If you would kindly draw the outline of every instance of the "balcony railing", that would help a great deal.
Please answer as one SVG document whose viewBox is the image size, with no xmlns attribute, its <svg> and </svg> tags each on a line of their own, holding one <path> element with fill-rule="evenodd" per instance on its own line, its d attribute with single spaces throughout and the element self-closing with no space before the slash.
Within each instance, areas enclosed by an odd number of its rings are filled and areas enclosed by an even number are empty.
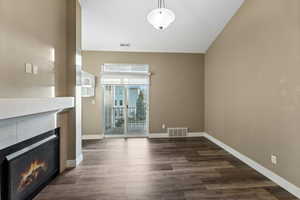
<svg viewBox="0 0 300 200">
<path fill-rule="evenodd" d="M 128 131 L 134 130 L 138 131 L 139 130 L 145 130 L 146 128 L 146 106 L 141 106 L 143 107 L 128 107 L 127 110 L 128 115 L 127 118 L 127 125 Z M 105 126 L 107 129 L 112 128 L 120 128 L 124 127 L 124 122 L 125 108 L 123 107 L 114 107 L 110 109 L 105 113 L 106 115 L 106 122 Z"/>
</svg>

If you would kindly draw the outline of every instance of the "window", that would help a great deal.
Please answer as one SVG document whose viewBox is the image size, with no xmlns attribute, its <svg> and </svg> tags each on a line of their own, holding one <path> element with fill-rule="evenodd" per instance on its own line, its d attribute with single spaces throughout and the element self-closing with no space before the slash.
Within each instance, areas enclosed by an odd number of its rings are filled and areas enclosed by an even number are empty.
<svg viewBox="0 0 300 200">
<path fill-rule="evenodd" d="M 148 65 L 138 64 L 104 64 L 102 70 L 102 72 L 110 72 L 127 73 L 148 73 L 149 71 L 149 67 Z"/>
<path fill-rule="evenodd" d="M 101 79 L 101 84 L 106 85 L 149 85 L 150 81 L 149 65 L 124 64 L 104 64 L 102 68 Z"/>
</svg>

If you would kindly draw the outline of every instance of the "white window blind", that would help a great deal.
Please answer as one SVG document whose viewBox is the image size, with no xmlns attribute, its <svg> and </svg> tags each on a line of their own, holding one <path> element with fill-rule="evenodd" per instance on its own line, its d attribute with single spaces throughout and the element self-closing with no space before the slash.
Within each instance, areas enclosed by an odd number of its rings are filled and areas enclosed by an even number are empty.
<svg viewBox="0 0 300 200">
<path fill-rule="evenodd" d="M 147 65 L 139 65 L 117 64 L 104 64 L 102 68 L 101 79 L 101 84 L 106 85 L 149 85 L 150 83 L 150 79 L 149 66 Z"/>
</svg>

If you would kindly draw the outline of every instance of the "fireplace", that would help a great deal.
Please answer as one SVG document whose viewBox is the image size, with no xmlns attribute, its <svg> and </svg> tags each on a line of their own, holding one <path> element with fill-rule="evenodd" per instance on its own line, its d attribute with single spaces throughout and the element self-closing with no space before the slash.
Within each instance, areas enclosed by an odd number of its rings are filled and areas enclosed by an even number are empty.
<svg viewBox="0 0 300 200">
<path fill-rule="evenodd" d="M 56 176 L 58 175 L 59 171 L 59 129 L 57 129 L 10 147 L 1 151 L 1 196 L 1 200 L 27 200 L 31 199 Z"/>
</svg>

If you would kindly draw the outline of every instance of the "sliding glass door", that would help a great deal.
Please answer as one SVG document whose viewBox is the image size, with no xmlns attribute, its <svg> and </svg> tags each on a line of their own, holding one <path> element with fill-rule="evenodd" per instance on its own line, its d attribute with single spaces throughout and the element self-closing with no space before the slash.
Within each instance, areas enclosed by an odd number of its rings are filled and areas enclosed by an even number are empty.
<svg viewBox="0 0 300 200">
<path fill-rule="evenodd" d="M 121 136 L 125 134 L 125 87 L 121 86 L 105 85 L 104 88 L 104 105 L 105 135 L 112 136 Z"/>
<path fill-rule="evenodd" d="M 104 127 L 105 136 L 110 137 L 143 137 L 148 135 L 148 127 L 149 93 L 150 77 L 149 66 L 144 64 L 103 64 L 101 72 L 101 83 L 104 92 L 103 96 L 104 108 Z"/>
<path fill-rule="evenodd" d="M 133 135 L 131 136 L 138 135 L 146 135 L 147 131 L 148 123 L 147 124 L 148 103 L 148 90 L 146 86 L 129 86 L 126 88 L 127 94 L 127 113 L 126 111 L 127 117 L 127 135 Z"/>
<path fill-rule="evenodd" d="M 148 86 L 142 85 L 105 85 L 103 89 L 104 89 L 104 112 L 105 134 L 108 137 L 142 137 L 147 136 L 148 128 Z"/>
</svg>

